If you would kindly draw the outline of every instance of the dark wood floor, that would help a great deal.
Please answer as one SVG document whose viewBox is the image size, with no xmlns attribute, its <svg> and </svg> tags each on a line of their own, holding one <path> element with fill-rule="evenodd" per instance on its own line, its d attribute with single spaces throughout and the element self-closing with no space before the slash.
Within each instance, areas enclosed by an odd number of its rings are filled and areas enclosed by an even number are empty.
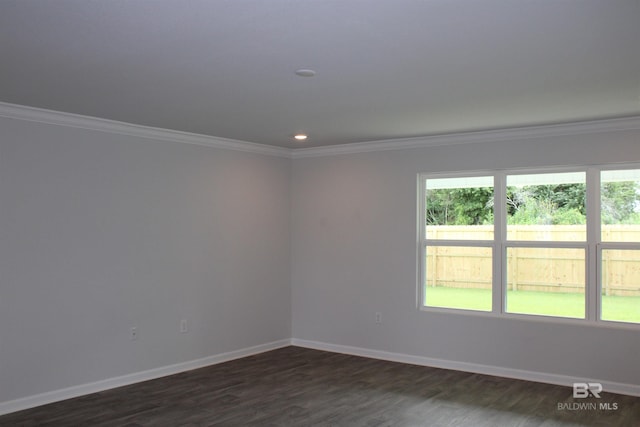
<svg viewBox="0 0 640 427">
<path fill-rule="evenodd" d="M 288 347 L 247 358 L 18 412 L 0 417 L 0 426 L 136 426 L 440 426 L 509 426 L 581 426 L 640 427 L 640 398 L 603 393 L 601 399 L 572 399 L 572 388 L 376 360 L 294 347 Z M 617 404 L 618 410 L 580 410 L 558 409 L 558 404 L 591 403 Z"/>
</svg>

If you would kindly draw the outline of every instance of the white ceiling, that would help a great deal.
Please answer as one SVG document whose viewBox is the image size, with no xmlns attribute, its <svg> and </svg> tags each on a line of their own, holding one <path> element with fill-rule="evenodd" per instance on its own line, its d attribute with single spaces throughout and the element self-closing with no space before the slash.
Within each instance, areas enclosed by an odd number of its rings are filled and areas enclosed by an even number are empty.
<svg viewBox="0 0 640 427">
<path fill-rule="evenodd" d="M 469 131 L 640 115 L 640 0 L 157 0 L 0 0 L 0 101 L 138 124 L 285 147 L 308 147 Z M 317 72 L 316 77 L 297 77 L 294 70 L 309 67 Z M 297 132 L 309 133 L 309 139 L 301 144 L 290 137 Z"/>
</svg>

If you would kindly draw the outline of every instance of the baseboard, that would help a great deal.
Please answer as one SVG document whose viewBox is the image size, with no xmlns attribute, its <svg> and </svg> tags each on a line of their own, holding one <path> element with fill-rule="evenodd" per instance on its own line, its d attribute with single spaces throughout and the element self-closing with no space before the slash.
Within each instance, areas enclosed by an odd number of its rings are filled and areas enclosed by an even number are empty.
<svg viewBox="0 0 640 427">
<path fill-rule="evenodd" d="M 144 371 L 57 390 L 0 403 L 0 415 L 6 414 L 55 402 L 115 388 L 195 369 L 213 365 L 292 345 L 290 338 L 281 340 L 198 359 Z"/>
<path fill-rule="evenodd" d="M 594 382 L 601 383 L 604 391 L 614 393 L 640 397 L 640 385 L 621 383 L 593 378 L 580 378 L 562 375 L 540 372 L 521 370 L 501 367 L 440 359 L 382 351 L 364 348 L 313 341 L 292 338 L 291 344 L 295 346 L 384 360 L 403 363 L 447 369 L 502 377 L 572 387 L 574 382 Z"/>
<path fill-rule="evenodd" d="M 470 363 L 425 357 L 322 342 L 298 339 L 293 338 L 276 341 L 194 360 L 103 380 L 48 392 L 0 403 L 0 416 L 5 414 L 119 387 L 225 362 L 273 350 L 291 345 L 313 349 L 403 363 L 447 369 L 565 386 L 570 387 L 575 382 L 600 382 L 604 390 L 608 392 L 640 397 L 640 385 L 613 382 L 594 378 L 580 378 L 554 374 L 506 368 L 495 366 Z"/>
</svg>

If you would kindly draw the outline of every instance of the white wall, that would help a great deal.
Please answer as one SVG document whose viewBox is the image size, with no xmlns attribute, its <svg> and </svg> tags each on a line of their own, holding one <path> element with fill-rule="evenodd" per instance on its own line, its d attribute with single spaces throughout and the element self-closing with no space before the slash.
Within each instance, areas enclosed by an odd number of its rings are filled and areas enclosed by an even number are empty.
<svg viewBox="0 0 640 427">
<path fill-rule="evenodd" d="M 416 307 L 416 173 L 426 172 L 640 161 L 640 131 L 411 149 L 289 160 L 284 158 L 10 119 L 0 118 L 0 403 L 157 368 L 289 338 L 514 369 L 605 380 L 627 384 L 640 384 L 635 355 L 640 354 L 636 330 L 421 312 Z M 179 320 L 189 320 L 190 332 L 179 334 Z M 129 341 L 129 328 L 139 327 L 139 340 Z M 382 324 L 375 324 L 375 312 L 382 312 Z"/>
<path fill-rule="evenodd" d="M 290 295 L 290 197 L 290 159 L 2 118 L 0 128 L 0 402 L 12 400 L 289 338 L 291 334 Z M 139 327 L 139 340 L 130 342 L 129 330 L 133 326 Z M 190 332 L 179 334 L 179 321 L 187 318 Z"/>
<path fill-rule="evenodd" d="M 292 166 L 292 296 L 294 340 L 352 347 L 525 371 L 589 379 L 597 379 L 632 385 L 640 384 L 640 370 L 637 365 L 640 346 L 637 330 L 608 327 L 551 323 L 538 320 L 518 320 L 421 311 L 417 309 L 416 257 L 416 173 L 640 161 L 640 131 L 622 132 L 487 143 L 479 143 L 296 159 Z M 375 324 L 375 312 L 382 313 L 382 324 Z"/>
</svg>

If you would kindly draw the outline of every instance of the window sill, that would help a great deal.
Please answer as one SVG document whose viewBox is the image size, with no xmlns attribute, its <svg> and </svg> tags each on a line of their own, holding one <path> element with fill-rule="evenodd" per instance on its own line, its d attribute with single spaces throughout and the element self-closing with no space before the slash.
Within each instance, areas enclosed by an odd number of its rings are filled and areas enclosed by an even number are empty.
<svg viewBox="0 0 640 427">
<path fill-rule="evenodd" d="M 636 331 L 640 330 L 640 324 L 617 321 L 608 321 L 601 320 L 595 321 L 584 319 L 558 317 L 543 315 L 522 314 L 514 313 L 500 313 L 472 310 L 434 307 L 420 306 L 419 308 L 420 312 L 474 317 L 478 317 L 492 319 L 515 320 L 538 323 L 562 325 L 571 325 L 587 327 L 593 327 L 622 330 L 632 330 Z"/>
</svg>

